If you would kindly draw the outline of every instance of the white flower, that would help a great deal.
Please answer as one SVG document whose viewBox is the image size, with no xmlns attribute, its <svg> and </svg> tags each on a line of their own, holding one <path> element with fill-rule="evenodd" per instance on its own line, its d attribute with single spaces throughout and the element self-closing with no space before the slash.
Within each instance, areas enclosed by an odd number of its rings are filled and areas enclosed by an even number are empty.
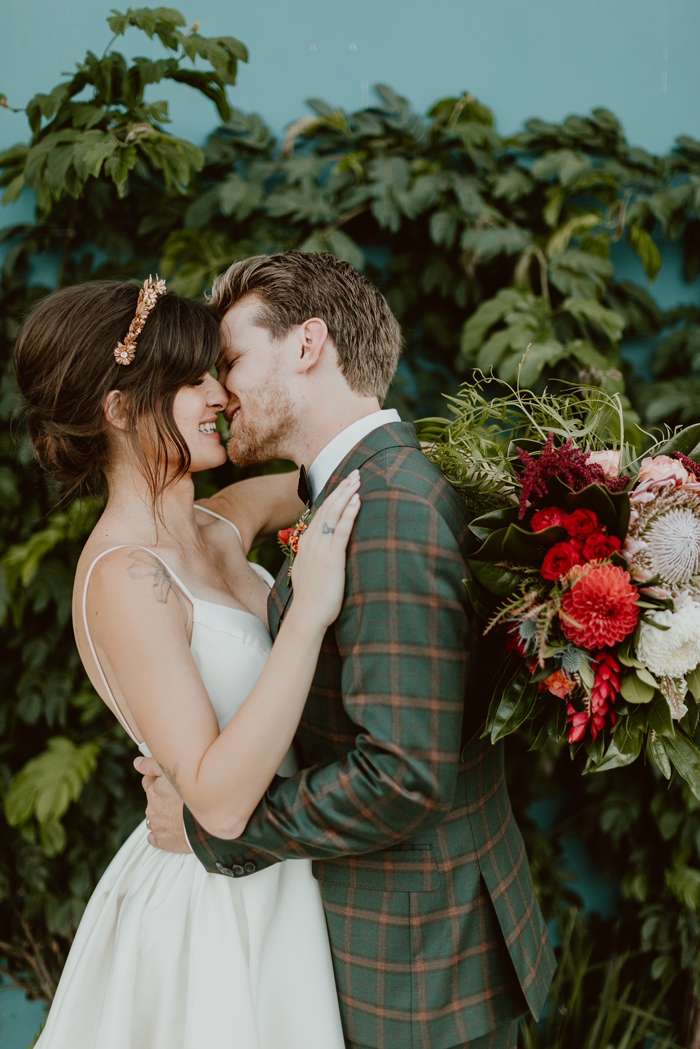
<svg viewBox="0 0 700 1049">
<path fill-rule="evenodd" d="M 672 510 L 657 520 L 648 531 L 647 542 L 652 562 L 663 579 L 673 583 L 687 582 L 700 571 L 700 519 L 689 509 L 679 507 Z"/>
<path fill-rule="evenodd" d="M 672 679 L 684 678 L 685 674 L 696 668 L 700 662 L 700 604 L 692 600 L 687 600 L 674 611 L 664 609 L 648 613 L 649 618 L 668 629 L 662 630 L 643 622 L 640 627 L 639 636 L 636 653 L 637 657 L 653 674 Z"/>
</svg>

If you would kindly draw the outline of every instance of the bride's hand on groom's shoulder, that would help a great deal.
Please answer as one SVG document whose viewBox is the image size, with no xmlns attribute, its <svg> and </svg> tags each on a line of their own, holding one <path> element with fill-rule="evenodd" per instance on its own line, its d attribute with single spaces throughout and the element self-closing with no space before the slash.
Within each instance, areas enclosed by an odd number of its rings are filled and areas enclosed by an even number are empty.
<svg viewBox="0 0 700 1049">
<path fill-rule="evenodd" d="M 154 758 L 140 756 L 134 760 L 134 767 L 142 776 L 142 785 L 147 797 L 146 818 L 149 831 L 148 840 L 151 845 L 164 851 L 175 853 L 188 853 L 192 850 L 185 833 L 183 817 L 183 799 L 171 784 Z"/>
<path fill-rule="evenodd" d="M 314 514 L 307 528 L 299 538 L 298 551 L 294 559 L 291 576 L 294 592 L 294 603 L 291 610 L 296 618 L 302 618 L 312 629 L 316 627 L 324 631 L 338 616 L 342 606 L 345 584 L 346 550 L 360 506 L 359 490 L 360 486 L 360 472 L 356 470 L 329 495 Z"/>
</svg>

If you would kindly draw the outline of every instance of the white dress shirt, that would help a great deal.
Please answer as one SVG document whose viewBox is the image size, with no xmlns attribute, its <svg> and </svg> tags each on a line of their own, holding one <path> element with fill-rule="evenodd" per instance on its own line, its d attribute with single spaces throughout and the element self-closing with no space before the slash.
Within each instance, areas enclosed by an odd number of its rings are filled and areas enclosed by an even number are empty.
<svg viewBox="0 0 700 1049">
<path fill-rule="evenodd" d="M 388 410 L 380 410 L 360 419 L 342 431 L 326 445 L 313 462 L 308 471 L 308 478 L 312 499 L 315 500 L 335 470 L 357 444 L 377 428 L 391 423 L 402 422 L 396 409 Z"/>
</svg>

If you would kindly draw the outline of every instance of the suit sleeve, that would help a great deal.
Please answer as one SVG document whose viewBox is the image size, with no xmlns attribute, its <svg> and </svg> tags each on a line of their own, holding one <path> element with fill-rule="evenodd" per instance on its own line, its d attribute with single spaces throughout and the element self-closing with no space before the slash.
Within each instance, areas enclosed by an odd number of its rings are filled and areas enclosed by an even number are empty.
<svg viewBox="0 0 700 1049">
<path fill-rule="evenodd" d="M 357 729 L 354 747 L 339 761 L 302 770 L 288 779 L 275 778 L 239 839 L 226 841 L 209 836 L 186 810 L 186 826 L 193 849 L 208 871 L 244 873 L 290 858 L 327 859 L 379 850 L 414 836 L 421 828 L 441 821 L 451 808 L 459 759 L 469 647 L 463 560 L 455 537 L 430 501 L 403 490 L 366 491 L 348 553 L 346 595 L 341 615 L 335 625 L 335 637 L 342 664 L 342 700 L 347 713 Z"/>
</svg>

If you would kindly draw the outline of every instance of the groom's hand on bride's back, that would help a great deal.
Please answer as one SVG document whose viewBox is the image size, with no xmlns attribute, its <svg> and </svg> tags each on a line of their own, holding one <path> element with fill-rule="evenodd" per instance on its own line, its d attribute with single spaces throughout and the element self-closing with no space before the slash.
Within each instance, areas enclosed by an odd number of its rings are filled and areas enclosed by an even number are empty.
<svg viewBox="0 0 700 1049">
<path fill-rule="evenodd" d="M 134 767 L 142 776 L 142 785 L 147 797 L 146 817 L 149 830 L 148 840 L 151 845 L 165 851 L 176 853 L 187 853 L 192 851 L 184 830 L 182 798 L 171 784 L 154 758 L 139 757 L 134 760 Z"/>
</svg>

